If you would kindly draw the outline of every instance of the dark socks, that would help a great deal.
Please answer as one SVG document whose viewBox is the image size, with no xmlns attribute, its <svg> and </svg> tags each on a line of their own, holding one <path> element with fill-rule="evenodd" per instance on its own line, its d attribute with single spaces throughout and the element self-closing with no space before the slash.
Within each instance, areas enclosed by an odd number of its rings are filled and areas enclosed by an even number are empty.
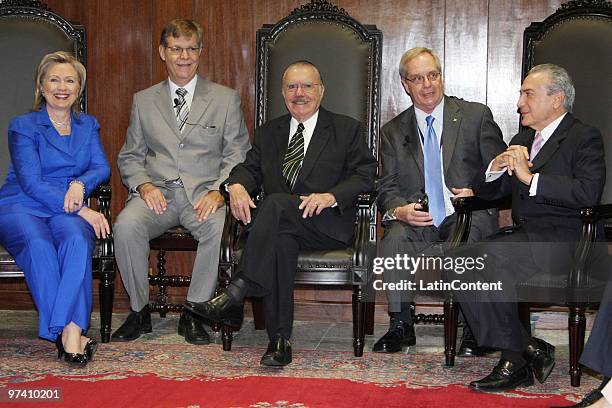
<svg viewBox="0 0 612 408">
<path fill-rule="evenodd" d="M 230 284 L 225 290 L 225 291 L 231 299 L 234 304 L 238 305 L 242 304 L 247 293 L 249 287 L 249 283 L 245 280 L 240 277 L 236 277 L 238 278 L 232 280 Z"/>
</svg>

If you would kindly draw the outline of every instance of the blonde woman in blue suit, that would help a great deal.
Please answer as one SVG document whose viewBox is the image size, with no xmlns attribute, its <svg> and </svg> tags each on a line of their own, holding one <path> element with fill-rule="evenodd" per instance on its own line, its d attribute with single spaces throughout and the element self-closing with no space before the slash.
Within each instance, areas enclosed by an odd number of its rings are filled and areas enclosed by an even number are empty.
<svg viewBox="0 0 612 408">
<path fill-rule="evenodd" d="M 86 207 L 84 200 L 93 190 L 110 176 L 110 169 L 100 142 L 98 121 L 92 116 L 78 112 L 79 103 L 85 84 L 86 74 L 84 66 L 68 53 L 61 51 L 46 55 L 37 68 L 34 110 L 13 119 L 9 126 L 8 141 L 11 161 L 6 181 L 0 190 L 0 242 L 11 254 L 22 269 L 39 314 L 39 337 L 56 342 L 59 356 L 72 366 L 83 366 L 92 358 L 97 346 L 96 341 L 85 336 L 89 324 L 92 305 L 92 276 L 91 259 L 96 237 L 106 237 L 111 231 L 103 214 Z"/>
</svg>

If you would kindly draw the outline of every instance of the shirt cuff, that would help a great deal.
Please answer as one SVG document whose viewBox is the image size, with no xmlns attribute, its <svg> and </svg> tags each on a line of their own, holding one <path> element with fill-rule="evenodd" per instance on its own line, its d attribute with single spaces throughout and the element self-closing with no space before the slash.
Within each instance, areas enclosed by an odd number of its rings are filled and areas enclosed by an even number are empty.
<svg viewBox="0 0 612 408">
<path fill-rule="evenodd" d="M 537 192 L 537 186 L 539 178 L 539 173 L 535 173 L 532 179 L 529 190 L 529 196 L 535 196 Z"/>
<path fill-rule="evenodd" d="M 396 209 L 397 208 L 392 208 L 394 209 L 387 210 L 384 214 L 382 220 L 382 222 L 387 221 L 392 221 L 397 219 L 394 213 Z"/>
<path fill-rule="evenodd" d="M 500 178 L 506 170 L 506 168 L 501 169 L 503 170 L 495 171 L 491 171 L 492 163 L 493 165 L 493 160 L 492 160 L 487 168 L 485 175 L 485 182 L 492 182 Z"/>
</svg>

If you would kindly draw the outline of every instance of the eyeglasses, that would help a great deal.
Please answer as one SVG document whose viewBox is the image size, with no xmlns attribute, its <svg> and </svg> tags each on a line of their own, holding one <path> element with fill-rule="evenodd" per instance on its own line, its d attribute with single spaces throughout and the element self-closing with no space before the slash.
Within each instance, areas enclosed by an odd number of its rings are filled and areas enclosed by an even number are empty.
<svg viewBox="0 0 612 408">
<path fill-rule="evenodd" d="M 404 79 L 414 84 L 419 85 L 423 84 L 425 77 L 431 82 L 433 82 L 437 81 L 440 77 L 441 76 L 440 72 L 434 71 L 427 73 L 425 76 L 421 75 L 415 75 L 408 77 L 404 77 Z"/>
<path fill-rule="evenodd" d="M 185 48 L 177 46 L 166 46 L 165 48 L 169 51 L 171 55 L 176 55 L 174 56 L 182 55 L 183 51 L 187 51 L 188 55 L 193 55 L 191 56 L 198 54 L 201 49 L 201 47 L 187 47 Z"/>
<path fill-rule="evenodd" d="M 304 83 L 300 84 L 294 83 L 290 83 L 283 86 L 287 92 L 293 93 L 296 92 L 300 88 L 306 93 L 310 93 L 314 92 L 316 88 L 314 87 L 319 86 L 323 84 L 317 83 Z"/>
</svg>

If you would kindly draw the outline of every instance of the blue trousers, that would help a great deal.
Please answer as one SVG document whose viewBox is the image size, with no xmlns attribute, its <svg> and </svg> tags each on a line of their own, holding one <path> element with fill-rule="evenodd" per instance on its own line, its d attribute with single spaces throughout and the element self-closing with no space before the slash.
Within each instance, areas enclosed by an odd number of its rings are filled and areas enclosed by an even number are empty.
<svg viewBox="0 0 612 408">
<path fill-rule="evenodd" d="M 82 218 L 75 214 L 60 214 L 49 217 L 40 217 L 23 213 L 0 214 L 0 242 L 14 258 L 19 267 L 23 270 L 27 284 L 39 313 L 39 336 L 53 342 L 68 323 L 73 322 L 86 331 L 89 325 L 92 306 L 92 269 L 91 258 L 95 243 L 95 235 L 92 227 Z"/>
</svg>

